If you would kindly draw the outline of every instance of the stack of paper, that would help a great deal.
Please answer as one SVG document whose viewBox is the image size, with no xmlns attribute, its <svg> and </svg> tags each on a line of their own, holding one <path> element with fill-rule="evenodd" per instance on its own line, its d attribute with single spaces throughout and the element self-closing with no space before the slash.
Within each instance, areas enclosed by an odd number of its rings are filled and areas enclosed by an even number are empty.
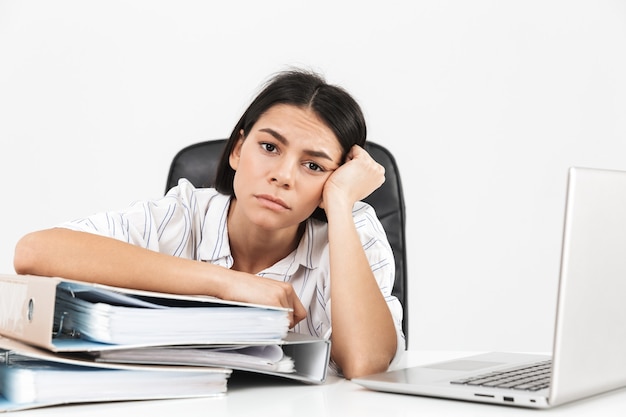
<svg viewBox="0 0 626 417">
<path fill-rule="evenodd" d="M 321 383 L 325 381 L 330 352 L 330 341 L 288 332 L 288 309 L 220 300 L 212 297 L 176 295 L 133 290 L 55 278 L 14 275 L 0 275 L 0 335 L 0 352 L 5 352 L 0 379 L 0 411 L 72 402 L 109 401 L 156 398 L 172 398 L 220 395 L 226 393 L 226 382 L 233 369 L 272 374 L 309 383 Z"/>
<path fill-rule="evenodd" d="M 129 363 L 136 364 L 158 364 L 225 367 L 230 369 L 249 371 L 273 375 L 315 384 L 323 383 L 327 375 L 327 368 L 330 357 L 330 341 L 316 338 L 306 335 L 290 332 L 284 339 L 273 344 L 238 345 L 228 346 L 215 345 L 203 346 L 161 346 L 126 349 L 104 350 L 92 352 L 93 359 L 99 362 Z"/>
<path fill-rule="evenodd" d="M 0 411 L 10 411 L 69 403 L 158 399 L 167 398 L 183 398 L 217 396 L 225 394 L 227 389 L 226 381 L 231 372 L 227 369 L 221 368 L 147 366 L 99 365 L 78 361 L 59 360 L 59 358 L 48 360 L 35 353 L 34 356 L 20 354 L 5 349 L 0 359 Z"/>
<path fill-rule="evenodd" d="M 237 369 L 284 373 L 290 373 L 295 372 L 293 359 L 285 355 L 281 347 L 277 345 L 232 345 L 230 346 L 167 346 L 101 351 L 94 354 L 95 360 L 99 362 L 128 363 L 138 363 L 143 364 L 156 363 L 172 365 L 205 365 L 209 364 Z"/>
<path fill-rule="evenodd" d="M 174 300 L 163 296 L 148 296 L 143 293 L 133 295 L 92 287 L 83 283 L 61 282 L 57 288 L 55 312 L 55 330 L 62 335 L 68 335 L 102 343 L 121 345 L 149 345 L 208 344 L 242 342 L 273 342 L 281 340 L 287 334 L 289 323 L 288 310 L 251 305 L 234 305 L 215 298 L 203 297 L 202 299 L 180 298 Z"/>
</svg>

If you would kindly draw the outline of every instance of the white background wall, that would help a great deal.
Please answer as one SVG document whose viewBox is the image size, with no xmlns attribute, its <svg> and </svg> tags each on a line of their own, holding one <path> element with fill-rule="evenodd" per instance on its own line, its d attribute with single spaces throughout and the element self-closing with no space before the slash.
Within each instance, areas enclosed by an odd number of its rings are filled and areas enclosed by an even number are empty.
<svg viewBox="0 0 626 417">
<path fill-rule="evenodd" d="M 236 120 L 269 75 L 294 64 L 323 72 L 329 81 L 344 86 L 360 101 L 368 119 L 370 139 L 386 145 L 398 158 L 406 195 L 410 288 L 410 349 L 487 349 L 550 350 L 558 270 L 567 167 L 573 165 L 626 169 L 626 2 L 603 0 L 531 0 L 309 1 L 90 1 L 0 0 L 0 176 L 2 183 L 0 222 L 0 272 L 11 273 L 14 243 L 25 233 L 97 211 L 125 207 L 134 200 L 162 196 L 169 162 L 180 148 L 201 140 L 228 136 Z"/>
</svg>

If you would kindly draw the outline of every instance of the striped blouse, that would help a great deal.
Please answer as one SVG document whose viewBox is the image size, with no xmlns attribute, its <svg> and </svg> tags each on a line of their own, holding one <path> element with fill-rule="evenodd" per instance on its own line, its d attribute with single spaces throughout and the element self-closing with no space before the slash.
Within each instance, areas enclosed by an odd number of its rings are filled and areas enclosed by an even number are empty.
<svg viewBox="0 0 626 417">
<path fill-rule="evenodd" d="M 227 227 L 227 216 L 231 198 L 211 188 L 195 188 L 188 180 L 182 179 L 165 196 L 157 200 L 137 202 L 124 210 L 99 213 L 88 217 L 60 224 L 61 227 L 108 236 L 152 250 L 180 257 L 208 262 L 230 268 L 233 264 L 229 243 Z M 295 326 L 294 331 L 327 338 L 331 335 L 330 302 L 330 272 L 327 224 L 310 218 L 306 224 L 306 230 L 296 250 L 272 266 L 257 274 L 261 276 L 290 283 L 307 311 L 307 317 Z M 389 307 L 395 323 L 398 341 L 397 361 L 406 348 L 401 326 L 403 311 L 398 299 L 391 294 L 395 273 L 394 257 L 384 230 L 372 207 L 359 201 L 353 208 L 353 217 L 357 230 L 375 277 Z"/>
</svg>

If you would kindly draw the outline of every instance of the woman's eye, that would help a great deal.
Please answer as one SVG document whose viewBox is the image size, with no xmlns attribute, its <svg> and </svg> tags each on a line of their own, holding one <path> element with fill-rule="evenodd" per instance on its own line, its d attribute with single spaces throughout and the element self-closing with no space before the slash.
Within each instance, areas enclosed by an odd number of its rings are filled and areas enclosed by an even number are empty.
<svg viewBox="0 0 626 417">
<path fill-rule="evenodd" d="M 312 162 L 308 162 L 307 165 L 308 169 L 315 171 L 322 172 L 323 170 L 323 168 L 316 164 Z"/>
<path fill-rule="evenodd" d="M 273 152 L 277 149 L 276 148 L 273 144 L 267 143 L 263 143 L 261 146 L 263 147 L 265 151 L 269 152 Z"/>
</svg>

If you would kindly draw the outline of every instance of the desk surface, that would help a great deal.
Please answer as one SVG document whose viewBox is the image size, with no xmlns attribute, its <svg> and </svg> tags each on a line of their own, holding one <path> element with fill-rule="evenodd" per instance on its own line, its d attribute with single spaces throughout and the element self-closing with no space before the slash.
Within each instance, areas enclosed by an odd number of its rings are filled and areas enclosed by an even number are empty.
<svg viewBox="0 0 626 417">
<path fill-rule="evenodd" d="M 395 394 L 373 392 L 345 379 L 330 377 L 324 385 L 308 385 L 284 379 L 244 373 L 234 373 L 228 383 L 228 393 L 224 396 L 214 398 L 107 403 L 60 406 L 10 413 L 20 417 L 43 416 L 61 416 L 66 417 L 87 415 L 91 417 L 137 415 L 156 417 L 165 416 L 209 416 L 213 417 L 226 416 L 316 417 L 331 416 L 387 417 L 413 415 L 437 415 L 474 416 L 531 415 L 530 413 L 548 413 L 552 415 L 583 416 L 597 415 L 623 417 L 626 413 L 626 389 L 620 390 L 571 403 L 549 410 L 535 410 Z M 404 365 L 414 365 L 444 360 L 475 353 L 471 352 L 435 352 L 407 351 Z"/>
</svg>

